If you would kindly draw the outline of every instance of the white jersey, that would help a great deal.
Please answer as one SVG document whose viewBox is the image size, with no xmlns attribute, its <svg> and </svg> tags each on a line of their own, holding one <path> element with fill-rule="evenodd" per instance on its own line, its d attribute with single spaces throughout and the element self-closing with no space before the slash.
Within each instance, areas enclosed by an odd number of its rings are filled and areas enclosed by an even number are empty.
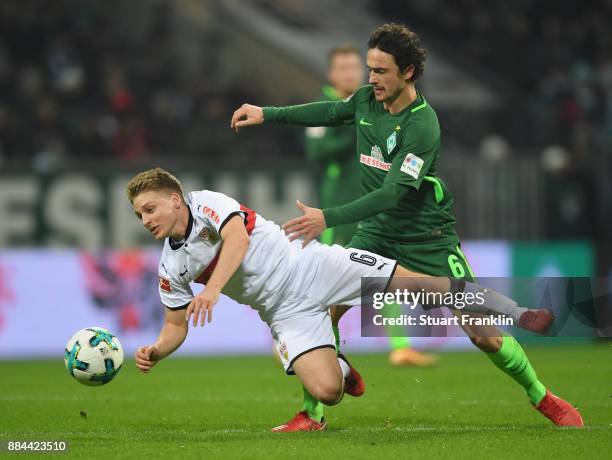
<svg viewBox="0 0 612 460">
<path fill-rule="evenodd" d="M 166 239 L 158 270 L 160 295 L 163 304 L 170 309 L 184 308 L 194 297 L 189 283 L 195 282 L 206 284 L 217 262 L 222 244 L 220 234 L 223 227 L 232 217 L 238 215 L 243 218 L 250 241 L 245 258 L 222 292 L 236 301 L 253 307 L 268 324 L 301 312 L 311 312 L 315 310 L 326 310 L 328 305 L 338 304 L 359 305 L 360 299 L 361 277 L 380 277 L 386 280 L 394 270 L 396 262 L 364 251 L 343 249 L 339 246 L 326 246 L 314 241 L 302 249 L 302 241 L 290 242 L 279 226 L 257 214 L 226 195 L 208 190 L 190 192 L 185 199 L 191 213 L 185 239 L 179 243 Z"/>
</svg>

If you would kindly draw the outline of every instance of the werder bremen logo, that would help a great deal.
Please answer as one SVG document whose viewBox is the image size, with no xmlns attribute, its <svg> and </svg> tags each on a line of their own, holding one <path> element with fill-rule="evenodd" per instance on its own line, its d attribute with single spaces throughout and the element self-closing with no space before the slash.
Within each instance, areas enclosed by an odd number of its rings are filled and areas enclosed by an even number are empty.
<svg viewBox="0 0 612 460">
<path fill-rule="evenodd" d="M 397 144 L 397 132 L 395 131 L 388 137 L 387 142 L 387 153 L 390 154 L 396 146 Z"/>
<path fill-rule="evenodd" d="M 371 157 L 372 157 L 377 160 L 382 161 L 384 161 L 383 155 L 381 150 L 377 145 L 373 145 L 371 149 Z"/>
</svg>

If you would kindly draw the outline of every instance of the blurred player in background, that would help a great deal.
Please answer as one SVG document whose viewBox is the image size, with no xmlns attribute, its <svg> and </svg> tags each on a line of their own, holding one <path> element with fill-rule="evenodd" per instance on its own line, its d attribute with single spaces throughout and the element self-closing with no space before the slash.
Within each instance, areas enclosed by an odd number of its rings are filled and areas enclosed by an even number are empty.
<svg viewBox="0 0 612 460">
<path fill-rule="evenodd" d="M 351 121 L 355 123 L 357 139 L 357 158 L 361 165 L 362 197 L 347 204 L 322 210 L 308 207 L 297 201 L 304 215 L 288 222 L 283 226 L 292 239 L 303 238 L 305 245 L 326 228 L 360 221 L 359 229 L 348 246 L 375 252 L 397 260 L 401 265 L 423 273 L 472 280 L 474 275 L 460 247 L 460 240 L 454 228 L 455 221 L 452 211 L 453 197 L 437 174 L 441 136 L 436 113 L 415 86 L 415 82 L 424 72 L 426 53 L 417 35 L 403 25 L 385 24 L 373 31 L 368 42 L 367 63 L 370 84 L 359 89 L 354 95 L 340 102 L 319 102 L 289 107 L 258 107 L 246 104 L 234 112 L 230 126 L 235 129 L 267 122 L 290 123 L 311 126 L 336 126 Z M 524 388 L 531 403 L 547 417 L 559 421 L 569 414 L 568 404 L 553 395 L 540 381 L 520 344 L 511 336 L 498 331 L 497 338 L 468 334 L 474 345 L 483 350 L 494 364 Z M 347 308 L 336 306 L 331 313 L 335 324 Z M 582 426 L 581 417 L 572 416 L 565 423 L 574 426 Z"/>
<path fill-rule="evenodd" d="M 305 134 L 305 148 L 308 159 L 317 163 L 322 173 L 319 182 L 319 203 L 322 208 L 334 207 L 353 201 L 361 195 L 360 189 L 359 166 L 354 160 L 354 155 L 356 144 L 354 127 L 352 122 L 346 125 L 331 128 L 323 127 L 307 127 Z M 328 84 L 322 87 L 322 101 L 340 101 L 356 92 L 363 84 L 363 63 L 358 50 L 349 44 L 331 49 L 328 58 Z M 357 230 L 357 222 L 325 229 L 319 240 L 326 244 L 347 245 Z"/>
</svg>

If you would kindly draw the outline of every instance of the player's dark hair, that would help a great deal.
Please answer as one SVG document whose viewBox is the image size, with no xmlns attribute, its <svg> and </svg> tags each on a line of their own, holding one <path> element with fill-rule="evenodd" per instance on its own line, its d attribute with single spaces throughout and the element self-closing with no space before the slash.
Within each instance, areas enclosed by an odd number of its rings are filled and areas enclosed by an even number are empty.
<svg viewBox="0 0 612 460">
<path fill-rule="evenodd" d="M 361 58 L 360 51 L 356 47 L 351 44 L 342 44 L 344 45 L 337 46 L 331 49 L 328 53 L 328 67 L 330 67 L 332 62 L 335 57 L 339 55 L 354 54 Z"/>
<path fill-rule="evenodd" d="M 416 81 L 424 72 L 427 51 L 421 45 L 419 36 L 404 25 L 392 23 L 388 23 L 381 26 L 374 30 L 370 36 L 368 43 L 368 49 L 376 48 L 393 56 L 402 74 L 410 65 L 414 66 L 414 71 L 410 81 Z"/>
<path fill-rule="evenodd" d="M 148 191 L 156 191 L 165 190 L 178 193 L 182 199 L 183 195 L 182 187 L 180 181 L 173 175 L 159 167 L 145 171 L 138 174 L 129 181 L 126 187 L 126 193 L 129 200 L 132 203 L 137 196 L 142 193 Z"/>
</svg>

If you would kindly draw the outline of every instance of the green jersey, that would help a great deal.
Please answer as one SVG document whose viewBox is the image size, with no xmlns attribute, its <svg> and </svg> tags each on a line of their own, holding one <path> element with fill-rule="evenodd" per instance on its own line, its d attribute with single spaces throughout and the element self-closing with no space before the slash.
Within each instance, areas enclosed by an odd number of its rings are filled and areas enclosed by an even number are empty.
<svg viewBox="0 0 612 460">
<path fill-rule="evenodd" d="M 372 86 L 368 85 L 359 89 L 356 93 L 342 101 L 313 103 L 286 107 L 264 107 L 264 121 L 269 122 L 280 122 L 314 126 L 335 126 L 351 123 L 355 123 L 357 144 L 356 159 L 360 164 L 362 197 L 344 205 L 323 209 L 327 227 L 360 221 L 361 230 L 381 238 L 398 241 L 426 240 L 431 237 L 454 232 L 453 228 L 455 220 L 451 212 L 453 198 L 437 175 L 437 162 L 440 150 L 440 127 L 435 112 L 420 93 L 411 105 L 398 113 L 392 114 L 385 110 L 382 103 L 375 100 Z"/>
</svg>

